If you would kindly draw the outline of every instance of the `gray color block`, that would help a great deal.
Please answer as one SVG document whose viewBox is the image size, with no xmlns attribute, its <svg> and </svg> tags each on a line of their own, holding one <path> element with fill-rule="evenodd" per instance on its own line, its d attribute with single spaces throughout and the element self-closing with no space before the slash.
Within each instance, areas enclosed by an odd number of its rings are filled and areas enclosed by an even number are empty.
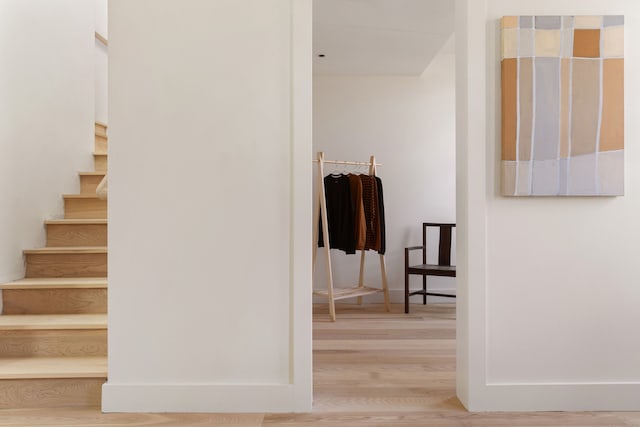
<svg viewBox="0 0 640 427">
<path fill-rule="evenodd" d="M 535 16 L 535 29 L 561 29 L 561 16 Z"/>
<path fill-rule="evenodd" d="M 534 156 L 533 160 L 549 160 L 558 158 L 558 153 L 560 117 L 560 58 L 543 57 L 545 58 L 535 58 L 535 105 Z"/>
<path fill-rule="evenodd" d="M 613 26 L 619 26 L 624 25 L 624 16 L 622 15 L 606 15 L 604 16 L 603 17 L 603 23 L 604 27 Z"/>
<path fill-rule="evenodd" d="M 533 17 L 531 16 L 520 16 L 519 19 L 519 28 L 533 28 Z"/>
</svg>

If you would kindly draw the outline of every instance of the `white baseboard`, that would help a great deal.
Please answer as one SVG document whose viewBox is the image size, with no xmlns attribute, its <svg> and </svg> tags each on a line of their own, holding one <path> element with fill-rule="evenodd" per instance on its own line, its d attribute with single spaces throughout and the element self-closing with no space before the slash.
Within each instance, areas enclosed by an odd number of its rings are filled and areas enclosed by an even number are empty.
<svg viewBox="0 0 640 427">
<path fill-rule="evenodd" d="M 260 385 L 244 385 L 232 384 L 228 385 L 212 384 L 115 384 L 107 382 L 102 389 L 102 412 L 194 412 L 217 413 L 262 413 L 266 412 L 275 413 L 311 412 L 311 398 L 305 399 L 306 393 L 296 393 L 296 386 L 288 384 Z"/>
<path fill-rule="evenodd" d="M 481 401 L 471 403 L 468 409 L 473 412 L 490 412 L 499 411 L 518 412 L 541 411 L 569 411 L 573 412 L 586 411 L 640 411 L 640 383 L 595 383 L 563 384 L 494 384 L 486 385 Z"/>
</svg>

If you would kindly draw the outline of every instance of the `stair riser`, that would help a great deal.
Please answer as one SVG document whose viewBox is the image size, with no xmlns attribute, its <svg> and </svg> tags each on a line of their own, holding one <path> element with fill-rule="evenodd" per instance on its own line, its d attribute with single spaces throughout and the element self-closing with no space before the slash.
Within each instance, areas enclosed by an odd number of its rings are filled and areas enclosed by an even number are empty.
<svg viewBox="0 0 640 427">
<path fill-rule="evenodd" d="M 26 278 L 49 277 L 106 277 L 107 273 L 107 253 L 73 253 L 71 254 L 26 254 Z"/>
<path fill-rule="evenodd" d="M 101 394 L 102 386 L 105 382 L 106 378 L 71 378 L 67 379 L 34 379 L 0 380 L 0 409 L 45 408 L 70 407 L 99 407 L 101 403 Z"/>
<path fill-rule="evenodd" d="M 107 154 L 108 150 L 108 147 L 107 138 L 103 136 L 96 134 L 95 137 L 94 152 L 97 153 L 103 154 Z"/>
<path fill-rule="evenodd" d="M 108 162 L 107 159 L 107 155 L 101 154 L 94 154 L 94 167 L 95 171 L 107 171 L 107 166 Z"/>
<path fill-rule="evenodd" d="M 90 289 L 48 289 L 26 290 L 3 290 L 3 314 L 86 314 L 107 313 L 107 289 Z"/>
<path fill-rule="evenodd" d="M 95 134 L 106 135 L 106 128 L 104 125 L 97 123 L 95 123 Z"/>
<path fill-rule="evenodd" d="M 80 194 L 96 194 L 96 190 L 98 185 L 101 181 L 104 175 L 80 175 Z"/>
<path fill-rule="evenodd" d="M 107 200 L 98 199 L 68 198 L 64 200 L 65 210 L 65 219 L 107 219 Z"/>
<path fill-rule="evenodd" d="M 107 224 L 47 224 L 47 246 L 52 247 L 90 246 L 107 246 Z"/>
<path fill-rule="evenodd" d="M 103 330 L 22 330 L 0 331 L 0 357 L 64 357 L 107 356 L 107 331 Z"/>
</svg>

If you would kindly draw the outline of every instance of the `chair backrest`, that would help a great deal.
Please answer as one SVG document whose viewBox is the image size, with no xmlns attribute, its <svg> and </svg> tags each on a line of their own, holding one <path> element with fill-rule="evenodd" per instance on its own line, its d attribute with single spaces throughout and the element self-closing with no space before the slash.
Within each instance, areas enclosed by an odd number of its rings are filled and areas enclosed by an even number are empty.
<svg viewBox="0 0 640 427">
<path fill-rule="evenodd" d="M 452 229 L 457 225 L 454 223 L 423 223 L 423 264 L 427 264 L 427 232 L 428 228 L 439 228 L 438 261 L 438 265 L 443 266 L 451 266 L 451 255 L 452 233 Z"/>
</svg>

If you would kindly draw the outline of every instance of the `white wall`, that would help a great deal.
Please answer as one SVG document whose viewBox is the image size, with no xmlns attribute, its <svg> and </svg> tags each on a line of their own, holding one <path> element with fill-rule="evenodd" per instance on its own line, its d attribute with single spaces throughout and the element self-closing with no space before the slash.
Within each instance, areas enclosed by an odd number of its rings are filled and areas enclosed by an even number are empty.
<svg viewBox="0 0 640 427">
<path fill-rule="evenodd" d="M 107 98 L 108 84 L 108 64 L 107 47 L 96 38 L 95 41 L 95 68 L 94 72 L 95 76 L 95 120 L 106 124 L 108 121 L 108 113 L 107 109 L 108 103 Z M 95 31 L 104 37 L 108 39 L 108 4 L 107 0 L 94 0 L 95 4 Z"/>
<path fill-rule="evenodd" d="M 111 0 L 109 7 L 109 92 L 110 130 L 109 201 L 109 380 L 103 390 L 103 411 L 156 411 L 273 412 L 308 411 L 311 406 L 311 121 L 311 1 L 267 0 L 194 0 L 178 2 L 171 0 Z"/>
<path fill-rule="evenodd" d="M 43 219 L 63 217 L 63 203 L 61 194 L 78 192 L 78 171 L 91 169 L 91 161 L 94 99 L 93 94 L 93 33 L 94 11 L 92 2 L 77 0 L 3 0 L 0 4 L 0 118 L 0 198 L 2 205 L 0 212 L 0 282 L 24 277 L 22 250 L 45 245 Z"/>
<path fill-rule="evenodd" d="M 377 170 L 383 181 L 385 208 L 387 250 L 386 257 L 388 281 L 393 302 L 404 302 L 404 247 L 421 244 L 422 238 L 421 224 L 425 221 L 455 222 L 455 86 L 454 53 L 441 53 L 436 56 L 421 76 L 340 76 L 314 75 L 313 127 L 314 131 L 313 152 L 324 151 L 327 159 L 367 161 L 372 153 L 383 166 Z M 333 250 L 332 255 L 334 286 L 351 286 L 357 283 L 360 255 L 345 255 L 343 251 Z M 379 263 L 373 251 L 367 257 L 366 283 L 377 287 L 381 286 Z M 326 289 L 325 251 L 319 251 L 314 281 L 315 288 Z M 429 288 L 455 293 L 455 278 L 429 278 Z M 411 283 L 414 288 L 421 288 L 421 278 L 414 277 Z M 412 261 L 417 264 L 422 256 L 416 252 Z M 430 302 L 452 300 L 429 297 Z M 378 302 L 382 295 L 367 297 Z M 413 297 L 413 303 L 421 303 L 421 297 Z M 437 246 L 431 253 L 437 257 Z M 328 166 L 327 173 L 335 170 Z"/>
<path fill-rule="evenodd" d="M 640 163 L 640 152 L 635 143 L 640 135 L 639 123 L 634 119 L 640 111 L 640 83 L 632 77 L 640 73 L 640 54 L 633 47 L 633 41 L 640 39 L 640 29 L 635 24 L 640 18 L 640 4 L 633 0 L 591 1 L 578 0 L 552 1 L 476 0 L 458 3 L 458 28 L 464 30 L 457 39 L 462 44 L 458 80 L 460 92 L 458 159 L 459 280 L 458 361 L 459 395 L 467 407 L 473 410 L 640 410 L 640 340 L 635 339 L 640 321 L 640 267 L 636 242 L 640 240 L 640 226 L 636 218 L 640 207 L 640 177 L 633 165 Z M 624 14 L 626 22 L 625 78 L 625 137 L 626 141 L 625 196 L 612 198 L 505 198 L 499 196 L 500 125 L 499 18 L 504 15 L 591 15 Z"/>
</svg>

